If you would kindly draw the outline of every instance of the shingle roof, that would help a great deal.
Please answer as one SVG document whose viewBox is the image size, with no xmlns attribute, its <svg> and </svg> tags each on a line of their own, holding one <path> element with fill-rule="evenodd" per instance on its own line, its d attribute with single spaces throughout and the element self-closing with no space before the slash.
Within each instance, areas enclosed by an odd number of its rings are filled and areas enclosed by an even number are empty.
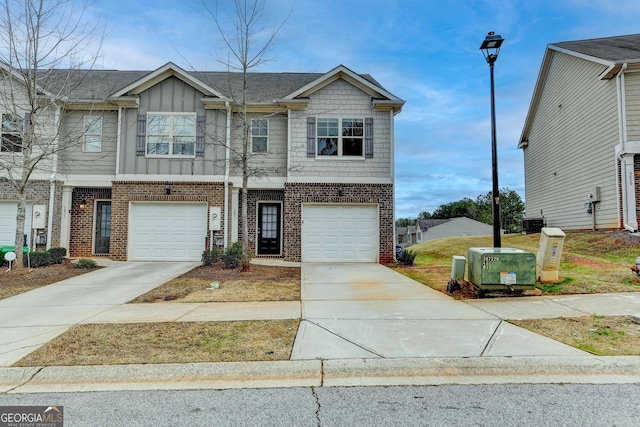
<svg viewBox="0 0 640 427">
<path fill-rule="evenodd" d="M 69 98 L 78 99 L 94 99 L 101 100 L 144 77 L 153 71 L 86 70 L 48 70 L 41 73 L 40 86 L 52 93 L 65 93 Z M 324 73 L 259 73 L 248 73 L 248 102 L 269 102 L 274 99 L 281 98 L 325 75 Z M 242 85 L 242 73 L 201 71 L 188 71 L 190 75 L 228 97 L 240 94 Z M 362 78 L 383 89 L 381 85 L 368 74 L 359 74 Z M 69 81 L 76 82 L 70 84 L 64 85 Z"/>
<path fill-rule="evenodd" d="M 614 62 L 622 62 L 640 59 L 640 34 L 627 35 L 611 37 L 553 43 L 550 45 L 564 49 Z"/>
</svg>

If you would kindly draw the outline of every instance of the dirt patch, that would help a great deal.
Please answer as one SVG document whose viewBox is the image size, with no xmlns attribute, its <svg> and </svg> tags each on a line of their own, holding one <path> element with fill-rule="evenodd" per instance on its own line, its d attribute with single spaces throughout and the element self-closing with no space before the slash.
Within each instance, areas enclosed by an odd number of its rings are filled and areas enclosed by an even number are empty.
<svg viewBox="0 0 640 427">
<path fill-rule="evenodd" d="M 566 262 L 569 262 L 578 266 L 582 266 L 590 268 L 598 269 L 603 270 L 615 270 L 619 268 L 618 266 L 612 264 L 589 259 L 573 255 L 565 255 L 564 258 Z"/>
<path fill-rule="evenodd" d="M 69 259 L 65 259 L 62 264 L 48 266 L 31 269 L 21 268 L 13 269 L 7 272 L 7 265 L 3 266 L 0 275 L 0 299 L 11 297 L 28 291 L 96 270 L 76 268 Z"/>
<path fill-rule="evenodd" d="M 130 301 L 132 303 L 192 302 L 238 302 L 261 301 L 300 301 L 300 267 L 289 267 L 252 265 L 250 272 L 243 272 L 239 269 L 228 269 L 220 266 L 212 267 L 198 267 Z M 213 282 L 217 283 L 217 288 L 212 288 Z"/>
<path fill-rule="evenodd" d="M 107 325 L 97 324 L 78 325 L 17 362 L 14 366 L 57 366 L 166 363 L 187 363 L 212 362 L 289 360 L 298 328 L 299 320 L 287 320 L 218 322 L 184 322 L 162 323 L 112 324 Z"/>
<path fill-rule="evenodd" d="M 640 324 L 635 323 L 628 317 L 605 317 L 596 315 L 574 318 L 563 318 L 509 321 L 513 324 L 596 355 L 640 355 Z"/>
</svg>

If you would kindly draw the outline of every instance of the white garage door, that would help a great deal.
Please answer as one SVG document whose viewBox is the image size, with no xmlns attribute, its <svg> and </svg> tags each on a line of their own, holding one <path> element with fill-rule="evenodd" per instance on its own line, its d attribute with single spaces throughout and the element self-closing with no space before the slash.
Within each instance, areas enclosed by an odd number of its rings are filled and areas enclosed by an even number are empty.
<svg viewBox="0 0 640 427">
<path fill-rule="evenodd" d="M 129 259 L 140 261 L 199 261 L 205 248 L 207 213 L 207 204 L 167 203 L 132 203 L 130 207 L 129 222 Z"/>
<path fill-rule="evenodd" d="M 17 219 L 17 202 L 0 201 L 0 246 L 14 246 L 15 242 L 15 235 Z M 32 214 L 32 204 L 28 203 L 26 207 L 25 218 L 24 234 L 30 237 Z"/>
<path fill-rule="evenodd" d="M 354 205 L 303 205 L 302 220 L 302 261 L 307 262 L 378 262 L 378 206 Z"/>
</svg>

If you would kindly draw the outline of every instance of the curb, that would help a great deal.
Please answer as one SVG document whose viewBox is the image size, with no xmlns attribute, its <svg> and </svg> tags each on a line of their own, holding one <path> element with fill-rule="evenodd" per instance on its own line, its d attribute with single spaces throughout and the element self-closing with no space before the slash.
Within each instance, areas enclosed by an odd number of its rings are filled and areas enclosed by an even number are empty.
<svg viewBox="0 0 640 427">
<path fill-rule="evenodd" d="M 0 368 L 0 393 L 82 392 L 128 390 L 173 390 L 306 387 L 430 385 L 461 384 L 562 383 L 616 384 L 640 383 L 640 356 L 618 356 L 600 357 L 590 356 L 573 356 L 444 358 L 300 360 L 296 361 L 242 362 L 179 364 L 83 366 Z"/>
</svg>

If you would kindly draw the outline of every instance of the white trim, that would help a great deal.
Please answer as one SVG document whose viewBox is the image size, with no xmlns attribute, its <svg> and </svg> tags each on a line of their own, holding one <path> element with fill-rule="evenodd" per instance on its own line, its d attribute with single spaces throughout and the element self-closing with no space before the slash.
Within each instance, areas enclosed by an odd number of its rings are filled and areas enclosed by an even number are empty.
<svg viewBox="0 0 640 427">
<path fill-rule="evenodd" d="M 67 186 L 63 186 L 62 190 L 61 211 L 61 221 L 60 242 L 60 246 L 69 249 L 70 245 L 71 225 L 71 211 L 73 187 Z"/>
<path fill-rule="evenodd" d="M 567 49 L 563 48 L 550 44 L 548 46 L 549 49 L 569 55 L 588 61 L 593 62 L 607 66 L 615 65 L 615 62 L 597 57 L 588 55 Z"/>
<path fill-rule="evenodd" d="M 166 181 L 179 182 L 195 182 L 218 183 L 223 183 L 225 178 L 224 175 L 182 175 L 160 174 L 120 174 L 122 175 L 117 175 L 111 178 L 112 181 L 127 181 L 142 182 L 146 181 L 153 182 L 161 181 L 166 182 Z M 88 175 L 85 179 L 90 177 Z"/>
<path fill-rule="evenodd" d="M 238 218 L 239 218 L 238 214 L 239 208 L 239 189 L 235 187 L 232 190 L 232 195 L 231 199 L 232 203 L 231 228 L 231 243 L 238 241 L 239 222 Z"/>
<path fill-rule="evenodd" d="M 393 184 L 393 178 L 391 177 L 380 178 L 374 177 L 329 177 L 325 176 L 321 177 L 292 177 L 287 180 L 287 183 L 295 183 L 306 184 L 319 183 L 336 184 L 340 183 L 349 184 Z"/>
</svg>

